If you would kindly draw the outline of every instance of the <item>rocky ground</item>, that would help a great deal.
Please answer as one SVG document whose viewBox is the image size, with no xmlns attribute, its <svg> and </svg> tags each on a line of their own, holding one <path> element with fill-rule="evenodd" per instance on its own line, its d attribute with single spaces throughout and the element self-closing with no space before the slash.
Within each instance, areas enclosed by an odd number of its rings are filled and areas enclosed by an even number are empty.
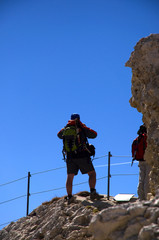
<svg viewBox="0 0 159 240">
<path fill-rule="evenodd" d="M 117 203 L 111 197 L 109 201 L 105 197 L 100 200 L 91 201 L 88 192 L 82 192 L 75 195 L 76 201 L 68 205 L 64 198 L 55 198 L 48 202 L 43 203 L 26 217 L 20 219 L 16 222 L 13 222 L 0 231 L 0 240 L 38 240 L 42 239 L 47 240 L 61 240 L 65 239 L 70 240 L 130 240 L 155 240 L 159 239 L 159 193 L 153 200 L 140 202 L 136 199 L 132 199 L 132 202 L 125 203 Z"/>
</svg>

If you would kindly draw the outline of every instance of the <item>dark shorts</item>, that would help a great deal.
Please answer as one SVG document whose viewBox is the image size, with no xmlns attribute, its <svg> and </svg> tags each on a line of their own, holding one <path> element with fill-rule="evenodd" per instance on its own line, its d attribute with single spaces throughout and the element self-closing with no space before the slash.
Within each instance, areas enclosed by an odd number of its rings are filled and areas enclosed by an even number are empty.
<svg viewBox="0 0 159 240">
<path fill-rule="evenodd" d="M 70 159 L 66 161 L 67 165 L 67 174 L 73 174 L 77 175 L 79 170 L 80 170 L 82 174 L 85 174 L 91 171 L 94 171 L 94 169 L 91 159 L 87 157 L 83 158 L 76 158 Z"/>
</svg>

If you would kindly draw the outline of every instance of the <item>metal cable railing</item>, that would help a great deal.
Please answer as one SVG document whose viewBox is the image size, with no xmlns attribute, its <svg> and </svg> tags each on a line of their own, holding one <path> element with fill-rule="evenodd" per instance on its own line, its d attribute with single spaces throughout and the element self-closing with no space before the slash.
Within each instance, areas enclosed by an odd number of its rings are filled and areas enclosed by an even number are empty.
<svg viewBox="0 0 159 240">
<path fill-rule="evenodd" d="M 42 171 L 37 172 L 30 174 L 32 173 L 28 172 L 28 176 L 25 176 L 8 182 L 1 184 L 0 183 L 0 187 L 3 187 L 7 185 L 12 184 L 25 179 L 28 179 L 27 184 L 28 182 L 27 193 L 28 194 L 26 194 L 0 202 L 0 205 L 5 204 L 9 202 L 17 200 L 21 198 L 27 197 L 27 216 L 29 212 L 29 197 L 35 195 L 41 194 L 49 192 L 54 191 L 65 189 L 65 186 L 60 187 L 37 192 L 30 193 L 30 177 L 33 176 L 59 170 L 66 168 L 66 166 L 61 166 L 63 167 L 59 167 Z M 101 158 L 105 158 L 108 157 L 108 164 L 98 165 L 93 166 L 96 168 L 101 167 L 108 167 L 108 175 L 96 179 L 97 181 L 101 180 L 105 178 L 108 178 L 107 197 L 109 200 L 110 182 L 110 177 L 127 176 L 131 176 L 140 175 L 138 174 L 134 174 L 130 173 L 124 174 L 110 174 L 110 167 L 113 166 L 118 166 L 127 164 L 131 164 L 131 162 L 127 162 L 111 163 L 110 162 L 111 157 L 116 158 L 131 158 L 131 156 L 121 156 L 111 155 L 110 151 L 108 154 L 109 155 L 105 155 L 98 157 L 94 158 L 93 161 Z M 87 180 L 86 182 L 82 182 L 74 184 L 73 186 L 77 186 L 79 185 L 88 183 Z M 11 222 L 0 224 L 0 226 L 6 225 L 7 224 Z"/>
</svg>

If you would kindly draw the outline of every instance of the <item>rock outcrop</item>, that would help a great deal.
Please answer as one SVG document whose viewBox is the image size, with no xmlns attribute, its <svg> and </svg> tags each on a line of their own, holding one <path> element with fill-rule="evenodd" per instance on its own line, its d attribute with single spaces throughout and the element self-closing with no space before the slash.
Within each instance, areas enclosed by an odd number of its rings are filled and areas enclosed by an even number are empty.
<svg viewBox="0 0 159 240">
<path fill-rule="evenodd" d="M 150 201 L 141 201 L 143 202 L 138 201 L 134 203 L 123 204 L 106 209 L 102 211 L 98 214 L 92 218 L 89 228 L 90 231 L 92 232 L 93 240 L 151 240 L 158 240 L 159 238 L 159 199 L 157 194 L 156 198 Z"/>
<path fill-rule="evenodd" d="M 141 39 L 136 45 L 132 53 L 130 58 L 125 65 L 132 68 L 132 96 L 130 100 L 131 107 L 137 108 L 137 110 L 143 114 L 143 121 L 147 128 L 148 136 L 147 143 L 148 141 L 148 146 L 145 153 L 145 159 L 151 167 L 150 178 L 150 192 L 154 195 L 156 191 L 159 187 L 159 34 L 151 34 L 150 36 Z"/>
<path fill-rule="evenodd" d="M 75 202 L 68 205 L 64 197 L 62 198 L 55 198 L 50 201 L 44 203 L 32 212 L 26 217 L 19 219 L 16 223 L 13 222 L 6 227 L 0 231 L 0 240 L 38 240 L 42 239 L 47 240 L 61 240 L 65 239 L 70 240 L 76 240 L 91 239 L 92 235 L 93 234 L 89 231 L 89 227 L 92 217 L 100 212 L 101 210 L 115 205 L 115 202 L 104 199 L 104 197 L 102 201 L 97 201 L 93 202 L 89 200 L 90 197 L 88 192 L 82 192 L 75 196 Z"/>
<path fill-rule="evenodd" d="M 43 204 L 37 208 L 26 217 L 20 219 L 16 222 L 13 222 L 0 231 L 0 240 L 41 240 L 39 239 L 48 240 L 85 240 L 83 239 L 92 240 L 153 240 L 159 239 L 159 192 L 153 200 L 140 202 L 134 198 L 135 202 L 122 203 L 118 204 L 112 199 L 108 201 L 106 198 L 93 202 L 89 200 L 89 194 L 85 192 L 75 196 L 76 198 L 75 203 L 67 204 L 64 198 L 56 198 L 49 202 Z"/>
</svg>

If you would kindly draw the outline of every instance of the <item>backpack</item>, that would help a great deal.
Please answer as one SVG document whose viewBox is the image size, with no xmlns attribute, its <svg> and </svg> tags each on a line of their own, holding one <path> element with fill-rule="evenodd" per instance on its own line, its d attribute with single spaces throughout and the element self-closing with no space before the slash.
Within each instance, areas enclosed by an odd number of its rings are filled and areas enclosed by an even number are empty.
<svg viewBox="0 0 159 240">
<path fill-rule="evenodd" d="M 133 160 L 142 161 L 144 161 L 144 156 L 145 150 L 147 146 L 147 144 L 146 139 L 147 141 L 147 136 L 145 134 L 141 134 L 143 135 L 140 135 L 133 141 L 132 146 L 132 154 Z"/>
<path fill-rule="evenodd" d="M 64 150 L 66 153 L 71 152 L 76 152 L 79 147 L 78 137 L 77 130 L 75 126 L 67 126 L 64 128 L 63 135 L 63 146 Z"/>
<path fill-rule="evenodd" d="M 63 135 L 63 150 L 64 160 L 65 158 L 65 154 L 78 153 L 79 153 L 83 150 L 87 151 L 87 154 L 94 157 L 95 155 L 95 147 L 91 144 L 88 143 L 88 140 L 84 133 L 84 132 L 81 127 L 81 132 L 78 130 L 80 129 L 75 126 L 74 126 L 70 125 L 72 126 L 67 126 L 64 128 Z M 83 138 L 82 136 L 83 134 Z"/>
</svg>

